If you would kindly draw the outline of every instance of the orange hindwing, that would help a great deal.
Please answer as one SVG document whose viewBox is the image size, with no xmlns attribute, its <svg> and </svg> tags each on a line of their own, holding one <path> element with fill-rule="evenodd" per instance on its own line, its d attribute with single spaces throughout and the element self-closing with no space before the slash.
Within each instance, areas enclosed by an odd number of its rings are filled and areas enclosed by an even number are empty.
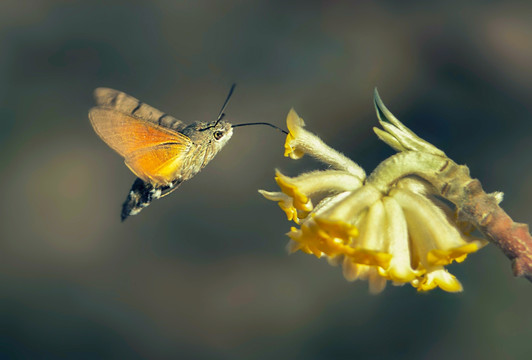
<svg viewBox="0 0 532 360">
<path fill-rule="evenodd" d="M 188 137 L 176 131 L 170 130 L 149 122 L 110 108 L 94 107 L 89 112 L 89 118 L 96 133 L 113 149 L 125 158 L 125 163 L 135 175 L 144 181 L 160 186 L 167 185 L 176 179 L 176 175 L 182 165 L 183 160 L 192 143 Z"/>
</svg>

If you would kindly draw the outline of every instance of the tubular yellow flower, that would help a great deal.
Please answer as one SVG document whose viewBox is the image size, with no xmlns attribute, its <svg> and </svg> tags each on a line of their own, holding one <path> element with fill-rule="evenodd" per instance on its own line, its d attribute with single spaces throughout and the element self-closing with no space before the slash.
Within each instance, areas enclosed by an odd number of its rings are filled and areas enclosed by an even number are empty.
<svg viewBox="0 0 532 360">
<path fill-rule="evenodd" d="M 289 157 L 296 160 L 301 158 L 306 153 L 330 165 L 334 168 L 340 170 L 344 170 L 362 180 L 366 177 L 365 172 L 360 166 L 342 154 L 326 145 L 321 139 L 305 129 L 305 124 L 302 118 L 300 118 L 293 108 L 291 109 L 287 117 L 287 126 L 289 130 L 285 143 L 285 156 Z"/>
<path fill-rule="evenodd" d="M 486 244 L 485 240 L 471 236 L 472 225 L 466 221 L 458 220 L 455 209 L 442 198 L 447 185 L 438 177 L 449 165 L 467 174 L 467 168 L 456 165 L 442 151 L 420 138 L 407 128 L 387 110 L 376 92 L 375 101 L 378 119 L 384 130 L 374 129 L 379 138 L 397 150 L 398 154 L 386 160 L 367 178 L 363 169 L 342 154 L 331 148 L 315 135 L 305 129 L 305 123 L 292 108 L 287 117 L 288 134 L 285 145 L 285 155 L 297 160 L 306 153 L 330 166 L 330 170 L 308 172 L 295 177 L 287 177 L 277 170 L 275 179 L 282 192 L 259 191 L 265 198 L 277 202 L 287 215 L 288 220 L 292 220 L 301 227 L 293 227 L 287 235 L 291 239 L 287 247 L 290 252 L 300 251 L 320 257 L 326 256 L 331 264 L 341 264 L 345 278 L 351 282 L 357 279 L 368 280 L 371 293 L 378 293 L 385 288 L 387 281 L 391 281 L 395 286 L 409 283 L 419 291 L 427 291 L 437 287 L 450 292 L 462 291 L 462 287 L 459 281 L 443 267 L 453 262 L 463 262 L 468 254 L 478 250 Z M 499 193 L 492 195 L 502 199 Z"/>
</svg>

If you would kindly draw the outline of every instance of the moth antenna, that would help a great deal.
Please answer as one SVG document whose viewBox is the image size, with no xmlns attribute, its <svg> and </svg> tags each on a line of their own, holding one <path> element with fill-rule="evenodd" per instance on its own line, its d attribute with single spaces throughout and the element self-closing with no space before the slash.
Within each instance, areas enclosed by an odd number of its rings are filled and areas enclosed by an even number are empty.
<svg viewBox="0 0 532 360">
<path fill-rule="evenodd" d="M 255 122 L 253 123 L 248 123 L 238 124 L 232 125 L 233 128 L 242 126 L 259 125 L 266 125 L 274 128 L 278 130 L 287 135 L 289 134 L 287 131 L 270 123 L 264 122 Z"/>
<path fill-rule="evenodd" d="M 224 103 L 221 109 L 217 118 L 217 121 L 214 126 L 215 126 L 222 120 L 225 115 L 224 111 L 227 106 L 230 99 L 236 86 L 236 83 L 233 83 L 231 87 Z"/>
<path fill-rule="evenodd" d="M 224 112 L 233 93 L 237 83 L 233 83 L 218 115 L 216 123 L 213 125 L 203 129 L 200 129 L 200 131 L 203 131 L 214 127 L 224 118 L 225 114 Z M 233 129 L 235 127 L 255 125 L 266 125 L 274 128 L 282 132 L 283 133 L 288 135 L 288 132 L 281 128 L 274 125 L 270 123 L 264 122 L 256 122 L 252 123 L 247 123 L 232 125 Z"/>
</svg>

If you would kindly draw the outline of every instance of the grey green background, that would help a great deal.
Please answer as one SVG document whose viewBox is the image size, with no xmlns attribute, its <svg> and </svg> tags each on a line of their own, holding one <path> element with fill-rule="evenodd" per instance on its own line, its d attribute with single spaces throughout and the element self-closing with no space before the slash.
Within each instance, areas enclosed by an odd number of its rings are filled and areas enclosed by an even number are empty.
<svg viewBox="0 0 532 360">
<path fill-rule="evenodd" d="M 396 116 L 459 163 L 467 164 L 488 191 L 505 191 L 504 209 L 518 221 L 532 223 L 532 3 L 518 1 L 382 1 L 368 2 L 346 1 L 5 1 L 0 4 L 0 358 L 81 359 L 102 358 L 259 359 L 529 359 L 532 352 L 532 284 L 512 277 L 509 261 L 492 245 L 449 269 L 463 282 L 465 292 L 451 295 L 438 290 L 419 295 L 411 286 L 389 287 L 380 296 L 369 296 L 366 283 L 346 283 L 340 270 L 310 256 L 285 254 L 286 233 L 290 225 L 276 205 L 258 196 L 257 188 L 274 189 L 274 167 L 289 175 L 323 166 L 307 158 L 297 162 L 282 157 L 284 137 L 266 127 L 237 128 L 232 140 L 207 168 L 169 197 L 160 200 L 124 223 L 119 222 L 120 207 L 134 179 L 119 157 L 95 135 L 87 118 L 95 86 L 118 88 L 185 121 L 213 120 L 232 82 L 239 83 L 226 115 L 231 122 L 267 121 L 283 126 L 287 112 L 293 106 L 306 121 L 309 129 L 370 171 L 393 152 L 371 132 L 376 123 L 371 91 L 377 85 L 384 102 Z"/>
</svg>

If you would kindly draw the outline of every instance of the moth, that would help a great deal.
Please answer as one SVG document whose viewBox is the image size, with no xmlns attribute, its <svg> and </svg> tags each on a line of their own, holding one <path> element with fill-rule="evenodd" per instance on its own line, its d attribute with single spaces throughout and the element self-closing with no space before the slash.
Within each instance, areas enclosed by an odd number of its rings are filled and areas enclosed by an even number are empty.
<svg viewBox="0 0 532 360">
<path fill-rule="evenodd" d="M 234 127 L 250 125 L 269 125 L 285 133 L 287 132 L 269 123 L 250 123 L 233 125 L 223 119 L 225 115 L 224 111 L 235 88 L 233 84 L 216 120 L 208 122 L 198 121 L 188 125 L 174 117 L 154 108 L 123 92 L 108 88 L 97 88 L 94 92 L 96 106 L 89 110 L 89 119 L 97 135 L 110 147 L 123 157 L 126 165 L 137 177 L 122 207 L 121 216 L 123 222 L 127 217 L 137 214 L 154 200 L 165 196 L 176 190 L 183 182 L 193 177 L 212 160 L 232 137 Z"/>
</svg>

